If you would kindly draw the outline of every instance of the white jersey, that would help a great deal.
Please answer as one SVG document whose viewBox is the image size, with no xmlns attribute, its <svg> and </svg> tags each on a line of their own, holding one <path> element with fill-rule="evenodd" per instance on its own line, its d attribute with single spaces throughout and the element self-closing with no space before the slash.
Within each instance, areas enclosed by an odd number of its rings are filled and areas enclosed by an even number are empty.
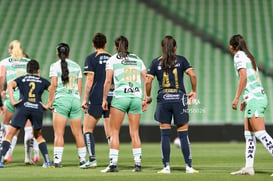
<svg viewBox="0 0 273 181">
<path fill-rule="evenodd" d="M 248 100 L 254 98 L 258 100 L 264 98 L 264 91 L 262 86 L 260 80 L 258 73 L 258 69 L 257 67 L 256 72 L 253 68 L 251 61 L 243 51 L 238 51 L 234 56 L 234 65 L 236 72 L 236 74 L 239 78 L 238 71 L 239 69 L 244 68 L 246 69 L 247 75 L 247 83 L 243 93 L 244 98 L 246 98 L 247 96 Z"/>
<path fill-rule="evenodd" d="M 78 88 L 78 79 L 81 79 L 82 77 L 82 72 L 80 66 L 75 62 L 69 59 L 66 59 L 68 69 L 69 73 L 69 81 L 65 86 L 63 83 L 61 78 L 62 74 L 61 65 L 61 60 L 59 60 L 51 65 L 50 68 L 49 77 L 57 77 L 57 87 L 55 95 L 55 99 L 56 98 L 68 95 L 66 94 L 72 95 L 78 98 L 80 98 Z"/>
<path fill-rule="evenodd" d="M 26 70 L 27 64 L 30 60 L 31 59 L 25 58 L 24 57 L 19 61 L 15 60 L 11 57 L 9 57 L 4 59 L 0 62 L 0 66 L 4 66 L 6 71 L 5 80 L 7 83 L 7 84 L 18 77 L 22 76 L 26 74 Z M 15 89 L 14 94 L 15 101 L 16 100 L 18 100 L 20 95 L 18 89 Z M 6 98 L 9 99 L 9 95 L 7 91 L 6 96 Z"/>
<path fill-rule="evenodd" d="M 131 54 L 127 55 L 126 60 L 125 58 L 121 58 L 118 54 L 116 54 L 111 57 L 108 60 L 106 64 L 106 70 L 113 70 L 113 74 L 115 87 L 114 94 L 115 97 L 137 97 L 142 98 L 141 77 L 141 72 L 145 70 L 146 70 L 146 68 L 142 60 L 137 56 L 133 54 Z"/>
</svg>

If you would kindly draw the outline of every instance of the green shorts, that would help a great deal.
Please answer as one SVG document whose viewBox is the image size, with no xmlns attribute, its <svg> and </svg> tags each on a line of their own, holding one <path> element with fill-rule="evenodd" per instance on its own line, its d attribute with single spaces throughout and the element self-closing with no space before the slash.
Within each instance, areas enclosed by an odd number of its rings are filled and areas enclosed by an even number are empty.
<svg viewBox="0 0 273 181">
<path fill-rule="evenodd" d="M 15 111 L 15 107 L 12 106 L 10 99 L 6 99 L 4 103 L 5 108 L 10 112 L 14 113 Z"/>
<path fill-rule="evenodd" d="M 142 114 L 142 99 L 137 97 L 131 97 L 117 98 L 113 97 L 111 104 L 111 107 L 114 107 L 120 110 L 125 113 L 136 114 Z"/>
<path fill-rule="evenodd" d="M 69 119 L 72 119 L 81 118 L 82 116 L 81 104 L 80 99 L 73 96 L 64 96 L 55 99 L 53 105 L 54 109 L 54 113 L 55 112 Z"/>
<path fill-rule="evenodd" d="M 255 117 L 264 117 L 264 114 L 268 103 L 267 98 L 265 95 L 264 98 L 260 100 L 254 99 L 249 100 L 246 105 L 245 112 L 244 114 L 245 118 L 252 118 L 255 114 Z"/>
<path fill-rule="evenodd" d="M 15 107 L 13 107 L 9 98 L 10 97 L 7 97 L 4 103 L 5 108 L 10 112 L 14 113 L 15 111 Z M 14 90 L 14 100 L 17 101 L 19 100 L 19 93 L 18 89 L 16 90 Z"/>
</svg>

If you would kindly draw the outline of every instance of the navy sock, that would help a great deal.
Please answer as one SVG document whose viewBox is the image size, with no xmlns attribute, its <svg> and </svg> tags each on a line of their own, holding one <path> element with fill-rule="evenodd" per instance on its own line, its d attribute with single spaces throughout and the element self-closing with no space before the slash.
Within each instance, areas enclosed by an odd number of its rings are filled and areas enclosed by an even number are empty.
<svg viewBox="0 0 273 181">
<path fill-rule="evenodd" d="M 180 140 L 181 144 L 181 148 L 184 158 L 186 164 L 190 167 L 192 166 L 192 160 L 191 155 L 190 144 L 188 136 L 188 131 L 178 131 L 177 134 Z"/>
<path fill-rule="evenodd" d="M 50 162 L 48 154 L 48 151 L 46 142 L 41 142 L 43 143 L 39 143 L 38 145 L 41 152 L 43 156 L 44 160 L 44 162 Z"/>
<path fill-rule="evenodd" d="M 161 131 L 161 144 L 162 158 L 163 156 L 162 161 L 165 168 L 168 164 L 169 166 L 170 154 L 170 129 L 163 129 L 159 130 Z"/>
<path fill-rule="evenodd" d="M 93 133 L 89 132 L 85 133 L 84 134 L 84 139 L 86 146 L 89 156 L 89 161 L 92 161 L 96 159 L 95 156 L 95 144 L 94 137 Z"/>
<path fill-rule="evenodd" d="M 10 142 L 9 142 L 5 140 L 4 140 L 1 145 L 0 151 L 1 161 L 2 162 L 4 162 L 4 158 L 6 154 L 10 147 Z"/>
</svg>

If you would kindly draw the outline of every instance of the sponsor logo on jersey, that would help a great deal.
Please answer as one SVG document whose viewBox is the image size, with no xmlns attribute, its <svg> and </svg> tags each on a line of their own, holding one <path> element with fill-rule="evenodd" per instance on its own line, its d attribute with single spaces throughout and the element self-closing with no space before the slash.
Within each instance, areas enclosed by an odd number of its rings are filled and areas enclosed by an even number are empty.
<svg viewBox="0 0 273 181">
<path fill-rule="evenodd" d="M 140 92 L 140 89 L 137 87 L 130 87 L 128 88 L 124 88 L 124 93 L 131 93 Z"/>
<path fill-rule="evenodd" d="M 100 56 L 99 59 L 99 64 L 105 64 L 109 58 L 109 56 L 108 56 L 102 55 L 104 56 Z"/>
<path fill-rule="evenodd" d="M 180 94 L 165 94 L 163 97 L 164 100 L 176 100 L 180 98 Z"/>
<path fill-rule="evenodd" d="M 26 68 L 26 64 L 12 64 L 11 67 L 16 68 Z"/>
<path fill-rule="evenodd" d="M 138 63 L 136 62 L 138 61 L 125 59 L 121 61 L 121 64 L 126 65 L 135 65 Z"/>
<path fill-rule="evenodd" d="M 124 88 L 124 93 L 131 93 L 140 92 L 140 91 L 139 87 L 133 87 L 133 85 L 130 81 L 129 84 L 129 88 Z"/>
<path fill-rule="evenodd" d="M 43 81 L 39 78 L 41 77 L 29 76 L 27 76 L 23 78 L 22 81 L 23 82 L 36 82 L 40 83 Z"/>
<path fill-rule="evenodd" d="M 38 109 L 38 104 L 34 104 L 29 102 L 25 102 L 24 105 L 25 107 L 34 109 Z"/>
</svg>

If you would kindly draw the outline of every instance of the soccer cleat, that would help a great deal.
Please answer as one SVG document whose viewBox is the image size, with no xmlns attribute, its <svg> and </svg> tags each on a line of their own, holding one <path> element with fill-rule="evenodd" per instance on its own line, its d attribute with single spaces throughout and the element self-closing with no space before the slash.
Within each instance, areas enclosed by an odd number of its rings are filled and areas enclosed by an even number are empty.
<svg viewBox="0 0 273 181">
<path fill-rule="evenodd" d="M 3 162 L 0 162 L 0 168 L 4 168 L 4 166 Z"/>
<path fill-rule="evenodd" d="M 35 165 L 35 162 L 34 164 L 33 160 L 25 158 L 24 164 L 25 163 L 27 165 Z"/>
<path fill-rule="evenodd" d="M 87 162 L 83 161 L 80 161 L 79 165 L 81 166 L 85 164 Z"/>
<path fill-rule="evenodd" d="M 187 175 L 188 174 L 192 174 L 199 173 L 199 171 L 194 169 L 195 168 L 189 167 L 187 165 L 186 170 Z"/>
<path fill-rule="evenodd" d="M 7 155 L 6 155 L 4 159 L 4 163 L 5 162 L 9 163 L 12 162 L 12 157 Z"/>
<path fill-rule="evenodd" d="M 139 165 L 135 165 L 133 170 L 131 171 L 136 172 L 141 172 L 141 166 Z"/>
<path fill-rule="evenodd" d="M 161 170 L 156 173 L 163 174 L 170 174 L 171 173 L 170 166 L 167 166 L 165 167 Z"/>
<path fill-rule="evenodd" d="M 89 162 L 91 161 L 88 161 L 79 167 L 82 169 L 93 168 L 97 167 L 97 163 L 96 160 L 92 160 L 94 161 Z"/>
<path fill-rule="evenodd" d="M 104 170 L 101 170 L 102 173 L 114 172 L 118 172 L 118 169 L 116 165 L 111 165 L 107 166 Z"/>
<path fill-rule="evenodd" d="M 45 168 L 55 168 L 53 164 L 50 162 L 46 162 L 44 163 L 43 163 L 42 167 Z"/>
<path fill-rule="evenodd" d="M 35 157 L 34 157 L 33 161 L 36 162 L 40 162 L 40 158 L 41 157 L 37 156 Z"/>
<path fill-rule="evenodd" d="M 54 167 L 57 168 L 61 168 L 62 166 L 62 164 L 60 163 L 54 163 Z"/>
<path fill-rule="evenodd" d="M 255 173 L 254 169 L 252 168 L 254 167 L 245 167 L 241 169 L 241 170 L 229 173 L 232 175 L 249 175 L 253 176 Z"/>
</svg>

